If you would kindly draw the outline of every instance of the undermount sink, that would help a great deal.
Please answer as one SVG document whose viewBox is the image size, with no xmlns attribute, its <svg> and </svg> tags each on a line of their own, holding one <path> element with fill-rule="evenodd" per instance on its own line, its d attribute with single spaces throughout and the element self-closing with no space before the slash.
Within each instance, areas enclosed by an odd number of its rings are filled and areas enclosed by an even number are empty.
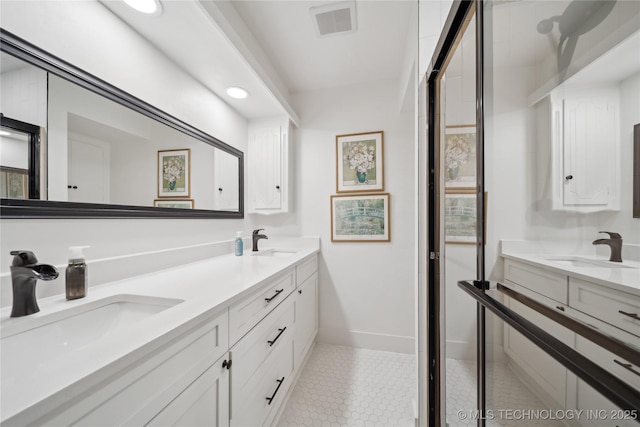
<svg viewBox="0 0 640 427">
<path fill-rule="evenodd" d="M 298 250 L 290 249 L 267 249 L 256 252 L 252 252 L 251 256 L 259 256 L 280 257 L 287 257 L 295 254 Z"/>
<path fill-rule="evenodd" d="M 639 268 L 634 266 L 622 263 L 599 260 L 570 256 L 566 257 L 550 257 L 545 259 L 548 261 L 552 261 L 552 262 L 574 267 L 587 268 L 612 268 L 616 269 L 623 268 Z"/>
<path fill-rule="evenodd" d="M 20 370 L 22 366 L 32 368 L 39 364 L 63 357 L 73 351 L 90 344 L 115 331 L 122 330 L 184 301 L 181 300 L 137 295 L 121 294 L 98 300 L 46 315 L 6 319 L 0 329 L 0 357 L 2 366 L 1 375 L 3 379 L 15 375 L 14 369 Z"/>
</svg>

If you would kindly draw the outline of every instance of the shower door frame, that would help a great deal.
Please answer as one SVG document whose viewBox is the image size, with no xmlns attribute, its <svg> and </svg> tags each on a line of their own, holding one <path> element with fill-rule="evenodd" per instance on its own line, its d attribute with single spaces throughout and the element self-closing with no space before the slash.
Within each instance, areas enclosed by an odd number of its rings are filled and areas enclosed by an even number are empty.
<svg viewBox="0 0 640 427">
<path fill-rule="evenodd" d="M 475 286 L 483 292 L 488 288 L 485 276 L 485 234 L 484 135 L 483 26 L 483 0 L 455 0 L 452 5 L 426 74 L 427 88 L 427 225 L 426 236 L 428 257 L 426 302 L 427 320 L 427 420 L 419 424 L 431 427 L 438 427 L 446 425 L 446 414 L 444 410 L 445 386 L 444 379 L 444 344 L 445 340 L 444 307 L 443 245 L 441 235 L 443 216 L 441 197 L 443 173 L 440 168 L 440 82 L 450 56 L 454 53 L 456 45 L 465 28 L 465 22 L 471 14 L 475 13 L 476 35 L 476 179 L 477 232 L 476 247 L 477 253 Z M 486 401 L 485 394 L 486 379 L 485 368 L 485 308 L 478 302 L 476 315 L 477 353 L 478 374 L 477 379 L 477 408 L 479 412 L 478 426 L 485 426 Z"/>
</svg>

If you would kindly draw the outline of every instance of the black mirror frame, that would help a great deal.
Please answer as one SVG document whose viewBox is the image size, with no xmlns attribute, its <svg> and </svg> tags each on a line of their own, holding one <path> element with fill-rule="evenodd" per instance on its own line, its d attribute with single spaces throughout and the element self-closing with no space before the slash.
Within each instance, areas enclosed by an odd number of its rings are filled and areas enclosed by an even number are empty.
<svg viewBox="0 0 640 427">
<path fill-rule="evenodd" d="M 244 218 L 244 153 L 237 149 L 157 108 L 47 52 L 18 37 L 0 27 L 0 50 L 89 90 L 214 147 L 237 157 L 239 162 L 239 190 L 238 211 L 225 211 L 194 209 L 190 210 L 139 206 L 100 204 L 38 200 L 0 199 L 0 217 L 5 218 L 176 218 L 240 219 Z"/>
</svg>

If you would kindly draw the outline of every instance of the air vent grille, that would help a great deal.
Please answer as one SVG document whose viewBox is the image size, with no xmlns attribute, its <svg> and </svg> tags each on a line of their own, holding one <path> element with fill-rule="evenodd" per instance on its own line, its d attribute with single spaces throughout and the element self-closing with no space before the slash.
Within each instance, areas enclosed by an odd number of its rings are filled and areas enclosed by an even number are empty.
<svg viewBox="0 0 640 427">
<path fill-rule="evenodd" d="M 356 30 L 355 2 L 350 1 L 346 2 L 342 2 L 310 8 L 319 36 L 326 36 L 334 34 L 351 32 Z"/>
</svg>

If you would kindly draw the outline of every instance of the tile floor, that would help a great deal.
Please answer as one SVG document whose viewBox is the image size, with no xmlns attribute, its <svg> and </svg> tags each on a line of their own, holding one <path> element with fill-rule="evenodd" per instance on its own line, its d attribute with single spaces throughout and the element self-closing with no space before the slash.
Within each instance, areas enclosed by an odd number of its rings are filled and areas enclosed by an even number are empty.
<svg viewBox="0 0 640 427">
<path fill-rule="evenodd" d="M 558 420 L 547 420 L 525 419 L 524 412 L 515 412 L 515 410 L 542 410 L 547 408 L 515 375 L 505 363 L 490 365 L 487 370 L 488 392 L 487 402 L 493 402 L 494 419 L 487 420 L 487 426 L 523 427 L 528 426 L 561 427 L 565 426 Z M 476 406 L 476 362 L 467 360 L 447 359 L 446 375 L 447 393 L 446 407 L 448 427 L 457 427 L 476 426 L 476 421 L 467 418 Z M 461 419 L 458 411 L 467 416 L 466 420 Z M 514 412 L 506 412 L 506 410 L 514 410 Z"/>
<path fill-rule="evenodd" d="M 327 426 L 407 427 L 413 426 L 412 401 L 415 395 L 415 360 L 413 355 L 323 344 L 316 344 L 283 412 L 278 427 Z M 496 414 L 495 419 L 487 420 L 487 426 L 519 427 L 524 426 L 563 427 L 559 421 L 520 419 L 506 419 L 511 417 L 501 417 L 497 409 L 545 409 L 544 405 L 513 373 L 505 364 L 495 364 L 488 369 L 488 375 L 492 382 L 489 399 L 493 402 Z M 468 415 L 476 406 L 476 361 L 447 359 L 447 422 L 449 427 L 476 426 L 475 420 L 462 420 L 457 411 L 464 411 Z"/>
<path fill-rule="evenodd" d="M 415 360 L 413 355 L 323 344 L 317 344 L 302 372 L 280 419 L 279 427 L 304 426 L 339 426 L 404 427 L 413 425 L 412 401 L 415 394 Z"/>
</svg>

